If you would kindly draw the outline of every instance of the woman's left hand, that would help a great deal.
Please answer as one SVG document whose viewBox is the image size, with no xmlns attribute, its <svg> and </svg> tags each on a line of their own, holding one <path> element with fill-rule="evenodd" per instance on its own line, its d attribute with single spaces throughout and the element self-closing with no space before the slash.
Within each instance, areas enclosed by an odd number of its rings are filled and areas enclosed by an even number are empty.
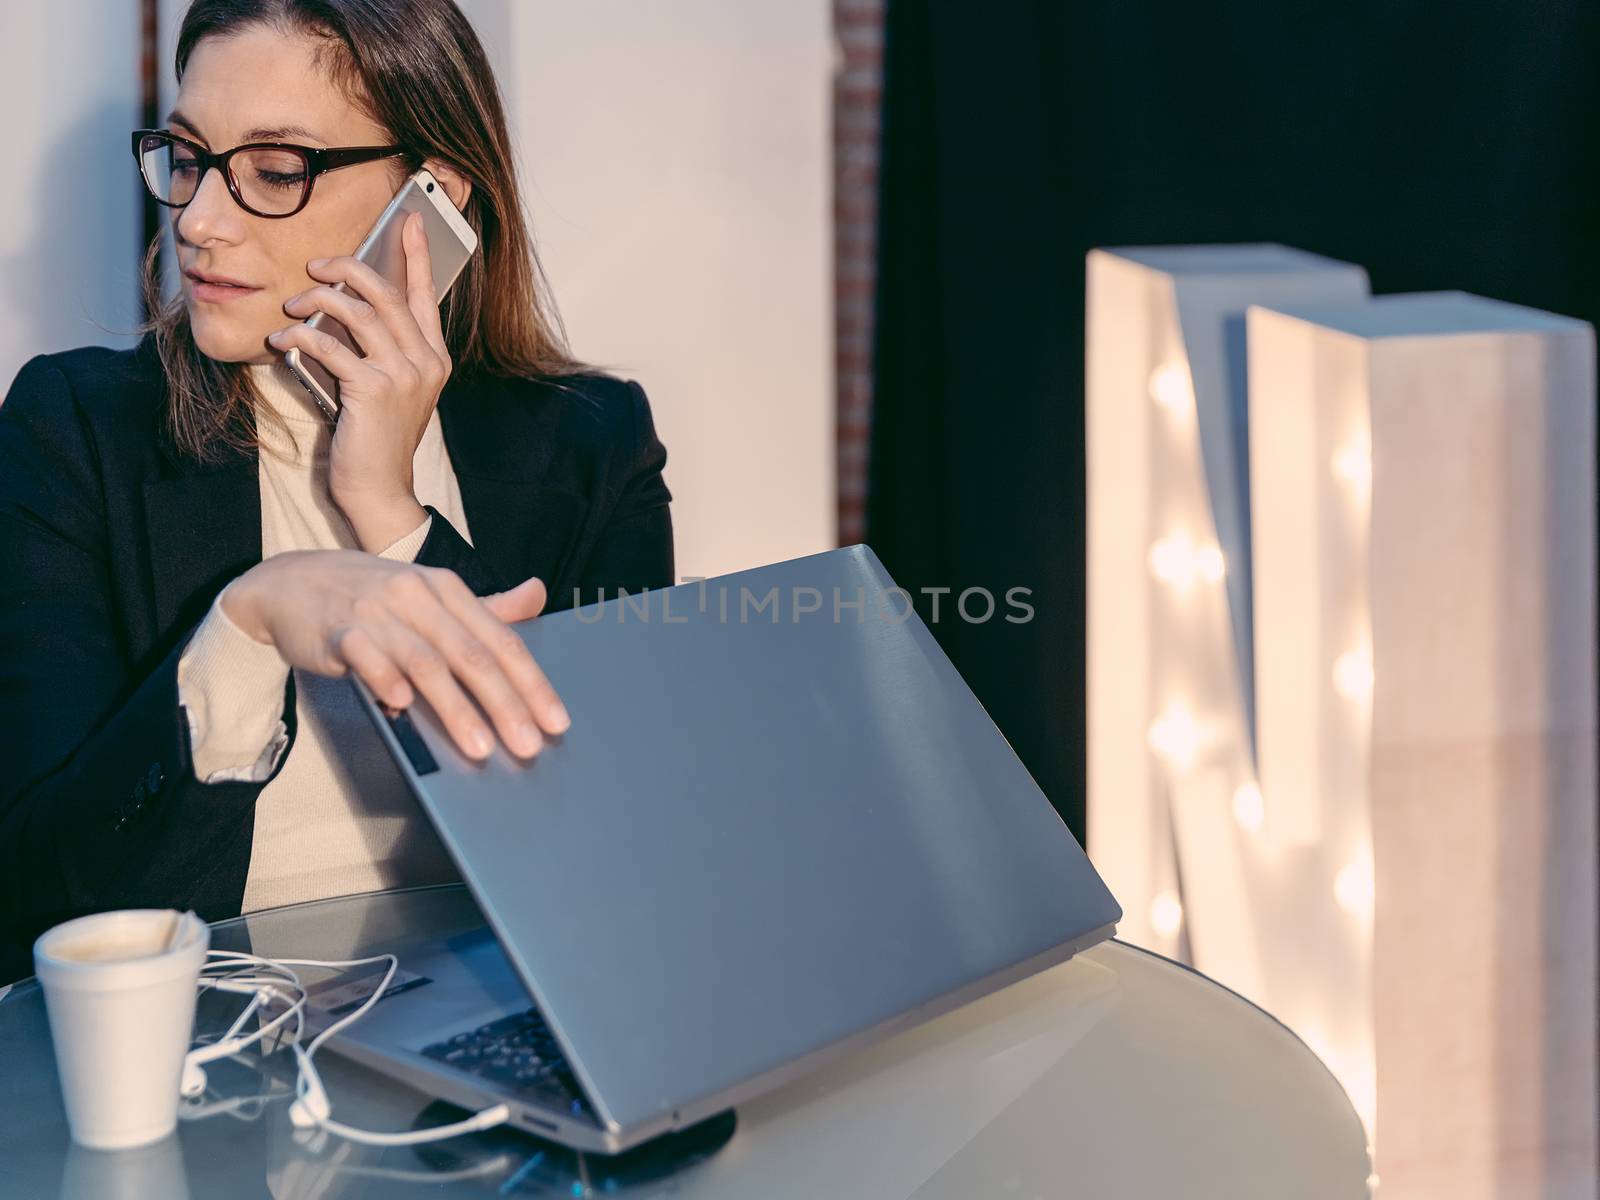
<svg viewBox="0 0 1600 1200">
<path fill-rule="evenodd" d="M 452 368 L 443 333 L 421 214 L 408 215 L 401 234 L 406 263 L 406 286 L 399 287 L 353 256 L 309 260 L 307 273 L 326 282 L 286 300 L 283 311 L 302 320 L 268 337 L 280 352 L 295 347 L 318 361 L 339 381 L 340 412 L 330 451 L 329 484 L 331 496 L 351 524 L 364 550 L 375 553 L 415 529 L 427 516 L 414 494 L 412 470 L 414 455 Z M 308 328 L 303 322 L 321 309 L 347 328 L 365 356 L 358 356 L 329 334 Z M 343 280 L 348 290 L 338 292 L 331 284 Z"/>
</svg>

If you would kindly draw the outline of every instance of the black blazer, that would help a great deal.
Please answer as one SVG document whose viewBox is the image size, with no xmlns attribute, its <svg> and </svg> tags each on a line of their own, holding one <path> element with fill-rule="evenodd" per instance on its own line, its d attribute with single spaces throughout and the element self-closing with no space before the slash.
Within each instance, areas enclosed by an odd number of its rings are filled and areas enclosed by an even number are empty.
<svg viewBox="0 0 1600 1200">
<path fill-rule="evenodd" d="M 192 769 L 187 720 L 177 701 L 177 659 L 223 585 L 262 559 L 258 465 L 254 454 L 205 468 L 178 453 L 161 431 L 162 375 L 150 334 L 132 350 L 89 347 L 35 357 L 22 367 L 0 407 L 0 982 L 31 974 L 31 941 L 44 929 L 71 916 L 123 907 L 190 907 L 208 921 L 240 914 L 260 783 L 200 783 Z M 474 543 L 470 547 L 438 511 L 416 562 L 455 570 L 478 596 L 506 589 L 533 575 L 547 583 L 549 613 L 616 593 L 670 585 L 675 567 L 664 449 L 655 432 L 648 401 L 638 384 L 596 374 L 560 379 L 500 379 L 479 373 L 451 376 L 439 400 L 439 417 Z M 282 714 L 292 740 L 296 726 L 292 672 Z"/>
</svg>

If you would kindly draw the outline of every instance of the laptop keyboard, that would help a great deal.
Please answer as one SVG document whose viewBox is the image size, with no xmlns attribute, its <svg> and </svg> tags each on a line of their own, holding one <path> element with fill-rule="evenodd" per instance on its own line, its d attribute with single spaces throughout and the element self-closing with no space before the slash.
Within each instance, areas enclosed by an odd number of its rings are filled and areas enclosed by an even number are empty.
<svg viewBox="0 0 1600 1200">
<path fill-rule="evenodd" d="M 596 1119 L 554 1037 L 537 1008 L 530 1008 L 525 1012 L 495 1021 L 424 1048 L 420 1053 L 462 1071 L 490 1080 L 517 1094 L 532 1097 L 565 1109 L 572 1115 L 592 1121 Z"/>
</svg>

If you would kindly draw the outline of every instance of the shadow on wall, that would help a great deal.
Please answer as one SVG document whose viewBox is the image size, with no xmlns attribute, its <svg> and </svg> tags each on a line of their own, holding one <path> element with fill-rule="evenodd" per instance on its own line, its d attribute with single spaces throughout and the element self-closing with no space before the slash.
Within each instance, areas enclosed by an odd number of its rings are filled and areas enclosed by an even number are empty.
<svg viewBox="0 0 1600 1200">
<path fill-rule="evenodd" d="M 104 104 L 65 129 L 40 161 L 49 165 L 22 186 L 12 208 L 25 226 L 0 263 L 3 308 L 10 320 L 0 362 L 0 377 L 8 387 L 23 363 L 35 355 L 92 344 L 123 348 L 136 344 L 140 312 L 138 272 L 141 256 L 142 188 L 129 147 L 128 108 L 123 104 Z"/>
</svg>

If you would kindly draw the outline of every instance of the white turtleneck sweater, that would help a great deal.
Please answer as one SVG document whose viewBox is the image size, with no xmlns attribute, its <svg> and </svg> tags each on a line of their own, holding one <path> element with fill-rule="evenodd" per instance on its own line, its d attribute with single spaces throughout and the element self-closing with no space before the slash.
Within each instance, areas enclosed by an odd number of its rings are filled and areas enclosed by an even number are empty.
<svg viewBox="0 0 1600 1200">
<path fill-rule="evenodd" d="M 298 732 L 281 772 L 262 789 L 255 810 L 254 841 L 242 906 L 245 912 L 336 895 L 454 880 L 458 874 L 347 679 L 325 677 L 295 668 Z M 255 641 L 224 613 L 220 593 L 177 665 L 179 697 L 189 717 L 195 773 L 203 782 L 268 779 L 283 754 L 288 733 L 281 715 L 288 666 L 275 647 Z M 262 444 L 259 462 L 263 558 L 294 549 L 360 549 L 358 539 L 328 493 L 328 469 L 333 428 L 281 362 L 248 367 L 267 403 L 283 417 L 292 435 L 288 438 L 266 419 L 258 422 Z M 416 451 L 413 468 L 416 498 L 444 516 L 471 543 L 459 492 L 435 410 Z M 384 558 L 412 562 L 429 532 L 431 516 L 411 533 L 379 553 Z"/>
</svg>

